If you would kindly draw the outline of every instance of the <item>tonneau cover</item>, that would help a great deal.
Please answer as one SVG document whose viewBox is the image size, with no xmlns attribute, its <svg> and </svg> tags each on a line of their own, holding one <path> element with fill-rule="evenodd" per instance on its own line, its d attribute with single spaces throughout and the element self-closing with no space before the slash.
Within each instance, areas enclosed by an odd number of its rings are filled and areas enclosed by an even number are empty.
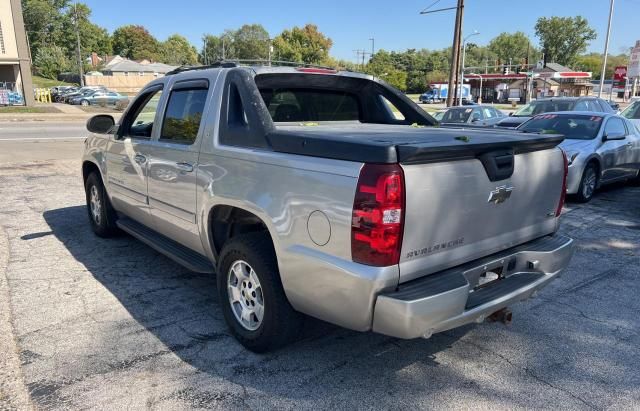
<svg viewBox="0 0 640 411">
<path fill-rule="evenodd" d="M 360 162 L 418 164 L 441 161 L 474 158 L 487 152 L 502 149 L 513 150 L 514 154 L 529 152 L 552 148 L 558 145 L 565 138 L 559 135 L 528 134 L 512 130 L 465 128 L 418 127 L 407 125 L 386 125 L 349 122 L 337 122 L 333 124 L 277 124 L 276 130 L 267 135 L 267 139 L 273 151 L 295 154 Z"/>
</svg>

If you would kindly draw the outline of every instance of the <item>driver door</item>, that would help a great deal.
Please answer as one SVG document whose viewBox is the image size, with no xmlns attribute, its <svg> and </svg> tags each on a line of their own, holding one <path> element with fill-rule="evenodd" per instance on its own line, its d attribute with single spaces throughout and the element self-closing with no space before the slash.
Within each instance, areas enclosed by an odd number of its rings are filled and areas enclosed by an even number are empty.
<svg viewBox="0 0 640 411">
<path fill-rule="evenodd" d="M 125 115 L 120 124 L 118 131 L 110 145 L 107 153 L 108 187 L 115 208 L 129 217 L 147 226 L 152 225 L 148 196 L 148 160 L 151 150 L 151 141 L 157 132 L 156 128 L 158 113 L 158 108 L 162 100 L 162 85 L 145 90 L 139 95 Z"/>
<path fill-rule="evenodd" d="M 603 161 L 602 179 L 604 182 L 611 181 L 626 177 L 628 175 L 627 162 L 627 154 L 630 148 L 626 128 L 623 121 L 619 118 L 613 117 L 608 119 L 604 127 L 603 138 L 607 135 L 613 136 L 617 136 L 621 135 L 626 137 L 623 139 L 617 140 L 605 140 L 600 148 Z"/>
</svg>

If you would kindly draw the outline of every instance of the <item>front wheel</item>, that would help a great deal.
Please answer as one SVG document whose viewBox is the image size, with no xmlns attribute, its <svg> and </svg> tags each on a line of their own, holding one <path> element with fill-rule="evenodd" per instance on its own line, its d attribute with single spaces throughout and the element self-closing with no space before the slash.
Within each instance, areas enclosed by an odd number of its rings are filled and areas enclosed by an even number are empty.
<svg viewBox="0 0 640 411">
<path fill-rule="evenodd" d="M 235 236 L 223 247 L 218 264 L 217 285 L 219 298 L 226 322 L 235 338 L 248 349 L 255 352 L 264 352 L 279 348 L 294 340 L 301 326 L 302 315 L 294 310 L 286 298 L 280 279 L 275 253 L 269 235 L 265 233 L 251 233 Z"/>
<path fill-rule="evenodd" d="M 85 106 L 85 107 L 90 105 L 89 101 L 85 100 L 82 100 L 81 102 L 81 106 Z"/>
<path fill-rule="evenodd" d="M 595 192 L 597 186 L 598 180 L 598 170 L 595 164 L 589 163 L 586 167 L 583 173 L 576 198 L 577 201 L 583 203 L 589 202 L 592 198 Z"/>
<path fill-rule="evenodd" d="M 85 186 L 86 198 L 88 215 L 92 229 L 97 236 L 105 238 L 111 237 L 118 233 L 118 229 L 116 224 L 117 216 L 116 212 L 112 207 L 109 200 L 101 178 L 96 172 L 92 172 L 88 177 Z"/>
</svg>

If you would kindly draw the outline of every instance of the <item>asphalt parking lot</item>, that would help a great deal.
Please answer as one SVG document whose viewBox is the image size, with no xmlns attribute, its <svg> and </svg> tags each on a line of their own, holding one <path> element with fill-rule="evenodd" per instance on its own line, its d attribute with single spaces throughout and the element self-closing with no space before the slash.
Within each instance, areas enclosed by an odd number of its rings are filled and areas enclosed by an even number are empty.
<svg viewBox="0 0 640 411">
<path fill-rule="evenodd" d="M 107 240 L 94 237 L 87 223 L 79 161 L 50 151 L 53 159 L 4 161 L 0 165 L 0 354 L 0 407 L 56 409 L 100 408 L 105 409 L 299 409 L 435 408 L 640 409 L 640 206 L 640 186 L 619 185 L 603 190 L 589 205 L 567 204 L 562 231 L 576 239 L 577 249 L 569 270 L 536 298 L 513 307 L 514 321 L 510 327 L 494 323 L 472 325 L 437 335 L 428 340 L 404 341 L 370 333 L 358 333 L 309 320 L 299 342 L 275 353 L 258 356 L 243 349 L 227 332 L 216 295 L 214 277 L 192 273 L 128 236 Z"/>
</svg>

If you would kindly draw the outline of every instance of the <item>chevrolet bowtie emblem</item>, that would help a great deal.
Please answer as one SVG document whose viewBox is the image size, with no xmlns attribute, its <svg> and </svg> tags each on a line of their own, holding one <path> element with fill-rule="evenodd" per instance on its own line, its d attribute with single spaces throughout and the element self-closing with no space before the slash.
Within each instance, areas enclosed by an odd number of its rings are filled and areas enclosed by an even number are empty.
<svg viewBox="0 0 640 411">
<path fill-rule="evenodd" d="M 502 203 L 509 199 L 514 188 L 513 187 L 509 187 L 505 186 L 501 186 L 490 192 L 489 199 L 488 197 L 488 202 L 496 204 Z"/>
</svg>

